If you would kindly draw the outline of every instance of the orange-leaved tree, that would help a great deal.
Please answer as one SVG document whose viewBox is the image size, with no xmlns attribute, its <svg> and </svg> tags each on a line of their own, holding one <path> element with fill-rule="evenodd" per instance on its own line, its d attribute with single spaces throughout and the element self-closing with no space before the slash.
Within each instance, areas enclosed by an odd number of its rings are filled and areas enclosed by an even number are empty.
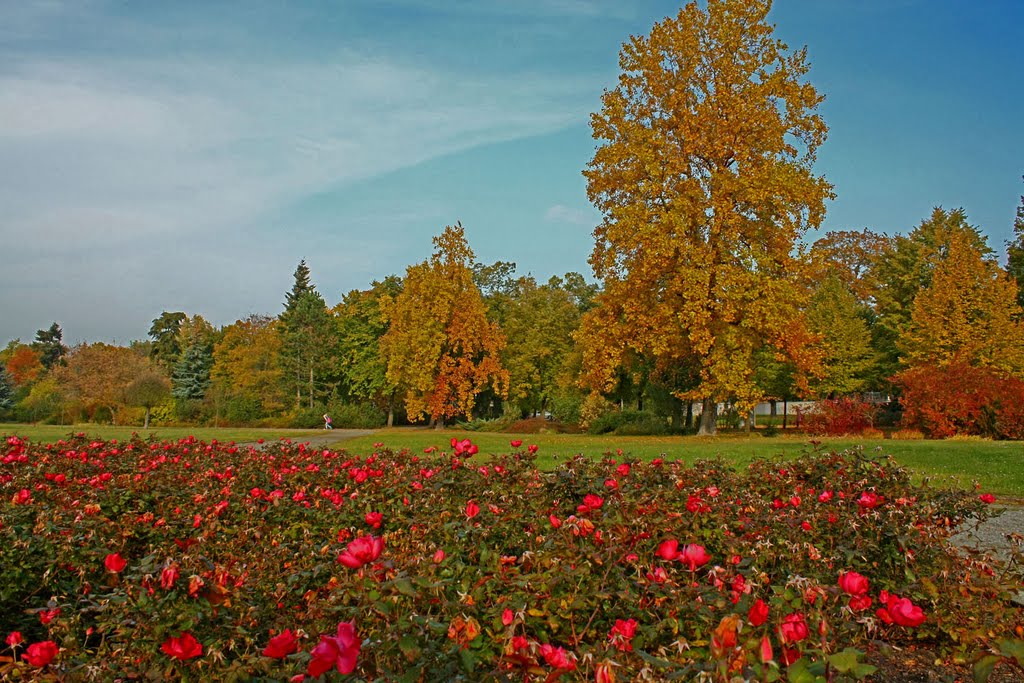
<svg viewBox="0 0 1024 683">
<path fill-rule="evenodd" d="M 508 374 L 500 365 L 499 354 L 505 344 L 505 337 L 496 324 L 488 320 L 480 292 L 473 280 L 472 265 L 475 259 L 459 222 L 433 239 L 435 251 L 429 261 L 408 267 L 402 291 L 394 297 L 383 295 L 380 307 L 390 327 L 380 342 L 381 352 L 387 364 L 387 380 L 404 391 L 408 416 L 412 421 L 428 415 L 440 425 L 446 418 L 461 414 L 471 417 L 477 394 L 490 385 L 501 398 L 507 395 Z"/>
<path fill-rule="evenodd" d="M 797 357 L 797 346 L 809 339 L 800 320 L 800 307 L 807 294 L 799 282 L 804 263 L 793 253 L 799 236 L 821 223 L 832 186 L 811 170 L 817 150 L 827 136 L 827 127 L 816 109 L 823 98 L 806 79 L 809 66 L 804 50 L 792 51 L 773 35 L 773 26 L 767 22 L 770 0 L 708 0 L 705 10 L 695 1 L 654 27 L 649 36 L 633 37 L 621 49 L 619 86 L 604 93 L 602 110 L 591 117 L 598 148 L 586 171 L 589 198 L 602 214 L 590 262 L 604 287 L 598 307 L 587 316 L 577 338 L 585 345 L 586 383 L 601 392 L 612 386 L 619 363 L 631 353 L 665 362 L 697 362 L 701 382 L 697 388 L 676 392 L 683 400 L 704 400 L 701 432 L 713 433 L 716 402 L 730 398 L 749 408 L 759 397 L 752 358 L 766 344 Z"/>
</svg>

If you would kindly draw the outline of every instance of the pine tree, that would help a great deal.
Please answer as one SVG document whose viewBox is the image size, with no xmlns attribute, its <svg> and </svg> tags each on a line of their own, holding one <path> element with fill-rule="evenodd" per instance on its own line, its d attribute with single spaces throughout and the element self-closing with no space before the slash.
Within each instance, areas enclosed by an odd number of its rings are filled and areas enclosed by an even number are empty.
<svg viewBox="0 0 1024 683">
<path fill-rule="evenodd" d="M 286 295 L 285 308 L 280 317 L 283 344 L 281 356 L 287 375 L 293 383 L 296 399 L 296 409 L 302 406 L 305 392 L 307 406 L 313 409 L 316 393 L 325 394 L 324 380 L 329 370 L 337 341 L 336 323 L 328 311 L 324 300 L 310 280 L 310 271 L 303 259 L 295 270 L 293 287 Z"/>
<path fill-rule="evenodd" d="M 54 322 L 48 330 L 38 330 L 36 334 L 36 340 L 31 346 L 39 353 L 41 364 L 48 369 L 61 362 L 69 350 L 62 342 L 62 330 L 58 323 Z"/>
<path fill-rule="evenodd" d="M 1021 202 L 1017 209 L 1013 231 L 1014 239 L 1007 244 L 1007 271 L 1016 281 L 1018 286 L 1017 299 L 1018 306 L 1024 309 L 1024 196 L 1021 196 Z"/>
<path fill-rule="evenodd" d="M 211 347 L 204 344 L 193 344 L 187 348 L 174 368 L 172 379 L 172 395 L 178 399 L 203 399 L 210 382 L 210 372 L 213 360 Z"/>
</svg>

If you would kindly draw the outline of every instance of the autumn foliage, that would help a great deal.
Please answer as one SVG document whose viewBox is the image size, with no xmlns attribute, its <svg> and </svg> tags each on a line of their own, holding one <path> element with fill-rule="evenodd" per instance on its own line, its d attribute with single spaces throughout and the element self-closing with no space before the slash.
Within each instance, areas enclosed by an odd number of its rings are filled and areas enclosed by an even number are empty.
<svg viewBox="0 0 1024 683">
<path fill-rule="evenodd" d="M 845 396 L 839 398 L 821 400 L 804 418 L 803 425 L 808 434 L 838 436 L 845 435 L 859 435 L 873 426 L 878 407 L 855 396 Z"/>
<path fill-rule="evenodd" d="M 920 429 L 933 438 L 944 438 L 956 435 L 974 435 L 1007 439 L 1024 439 L 1024 380 L 989 369 L 974 367 L 962 360 L 958 359 L 946 365 L 923 365 L 910 368 L 896 376 L 896 380 L 902 391 L 900 401 L 904 410 L 903 425 Z"/>
</svg>

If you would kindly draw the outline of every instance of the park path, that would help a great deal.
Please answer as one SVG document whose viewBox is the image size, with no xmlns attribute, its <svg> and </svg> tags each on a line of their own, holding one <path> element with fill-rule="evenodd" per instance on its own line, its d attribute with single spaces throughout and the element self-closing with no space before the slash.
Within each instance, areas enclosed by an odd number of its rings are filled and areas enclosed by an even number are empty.
<svg viewBox="0 0 1024 683">
<path fill-rule="evenodd" d="M 321 433 L 291 438 L 293 443 L 307 443 L 311 447 L 316 448 L 335 447 L 348 440 L 377 433 L 375 429 L 335 429 L 331 430 L 325 430 Z M 267 441 L 261 444 L 249 442 L 238 445 L 251 446 L 260 449 L 273 441 Z"/>
</svg>

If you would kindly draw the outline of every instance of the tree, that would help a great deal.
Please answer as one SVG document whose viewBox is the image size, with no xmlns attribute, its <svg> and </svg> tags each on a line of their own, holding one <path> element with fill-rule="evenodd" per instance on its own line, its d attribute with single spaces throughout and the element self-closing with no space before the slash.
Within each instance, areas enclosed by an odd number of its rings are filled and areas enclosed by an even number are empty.
<svg viewBox="0 0 1024 683">
<path fill-rule="evenodd" d="M 1021 310 L 1017 303 L 1017 289 L 1015 281 L 1004 272 L 992 258 L 968 242 L 952 242 L 943 261 L 935 268 L 929 286 L 916 297 L 912 306 L 910 323 L 900 341 L 903 362 L 910 366 L 933 365 L 947 365 L 958 359 L 974 367 L 994 369 L 1003 374 L 1024 379 L 1024 322 L 1019 320 Z"/>
<path fill-rule="evenodd" d="M 821 375 L 811 381 L 810 386 L 817 395 L 830 397 L 862 391 L 866 385 L 869 372 L 874 360 L 869 327 L 862 314 L 861 306 L 839 274 L 831 274 L 823 280 L 811 298 L 807 319 L 808 329 L 818 337 L 812 344 L 821 354 Z"/>
<path fill-rule="evenodd" d="M 110 411 L 113 422 L 117 424 L 119 412 L 126 403 L 126 389 L 136 378 L 157 370 L 149 358 L 130 348 L 114 346 L 102 343 L 76 345 L 69 353 L 65 365 L 54 368 L 52 375 L 63 395 L 79 404 L 91 418 L 95 417 L 98 408 L 105 408 Z"/>
<path fill-rule="evenodd" d="M 41 375 L 44 370 L 39 353 L 30 346 L 18 343 L 9 353 L 6 363 L 6 369 L 15 385 L 19 387 L 26 387 L 34 383 Z"/>
<path fill-rule="evenodd" d="M 152 408 L 161 403 L 170 393 L 170 385 L 167 379 L 160 373 L 151 371 L 139 376 L 125 388 L 125 399 L 128 404 L 145 408 L 144 429 L 149 429 Z"/>
<path fill-rule="evenodd" d="M 390 327 L 380 307 L 385 298 L 392 300 L 402 292 L 402 280 L 397 276 L 388 276 L 382 281 L 373 282 L 371 289 L 366 291 L 353 290 L 347 294 L 334 310 L 339 330 L 338 359 L 348 395 L 353 398 L 370 401 L 387 412 L 387 426 L 393 426 L 394 413 L 399 387 L 387 378 L 387 363 L 381 353 L 380 341 Z"/>
<path fill-rule="evenodd" d="M 180 329 L 187 318 L 185 312 L 169 312 L 163 311 L 159 317 L 153 320 L 148 335 L 153 341 L 151 349 L 151 357 L 169 373 L 180 359 L 182 351 L 179 336 Z"/>
<path fill-rule="evenodd" d="M 884 246 L 873 269 L 875 323 L 873 327 L 876 348 L 882 356 L 881 363 L 883 376 L 892 376 L 900 366 L 900 341 L 910 324 L 914 301 L 918 293 L 929 287 L 936 267 L 946 259 L 953 244 L 965 244 L 987 257 L 992 253 L 979 229 L 969 224 L 965 212 L 960 208 L 948 211 L 936 206 L 929 218 L 923 221 L 908 235 L 894 237 Z"/>
<path fill-rule="evenodd" d="M 578 326 L 581 315 L 573 294 L 566 289 L 563 278 L 553 277 L 544 285 L 538 285 L 531 276 L 518 279 L 507 307 L 503 327 L 509 341 L 502 355 L 503 365 L 509 372 L 509 397 L 518 401 L 523 410 L 535 412 L 547 409 L 560 387 L 559 377 L 573 348 L 572 336 Z"/>
<path fill-rule="evenodd" d="M 302 259 L 296 268 L 293 275 L 294 280 L 292 289 L 286 293 L 286 299 L 284 304 L 286 312 L 293 311 L 298 304 L 299 299 L 304 295 L 315 292 L 315 287 L 311 283 L 311 273 L 304 259 Z"/>
<path fill-rule="evenodd" d="M 14 390 L 13 382 L 4 367 L 0 366 L 0 411 L 4 411 L 12 407 Z"/>
<path fill-rule="evenodd" d="M 1017 303 L 1024 310 L 1024 196 L 1021 196 L 1021 202 L 1017 209 L 1013 232 L 1014 238 L 1007 245 L 1007 271 L 1016 281 L 1018 289 Z"/>
<path fill-rule="evenodd" d="M 212 349 L 204 343 L 198 342 L 188 346 L 174 367 L 172 378 L 172 394 L 176 399 L 191 400 L 201 400 L 205 396 L 210 383 L 210 374 L 213 363 Z"/>
<path fill-rule="evenodd" d="M 335 345 L 338 337 L 335 322 L 328 310 L 324 299 L 310 282 L 310 272 L 303 259 L 295 270 L 292 290 L 286 294 L 285 309 L 280 316 L 282 339 L 281 359 L 295 393 L 297 411 L 302 405 L 302 394 L 305 389 L 309 408 L 313 409 L 317 393 L 322 397 L 328 393 L 325 381 L 330 371 L 335 353 Z"/>
<path fill-rule="evenodd" d="M 280 411 L 285 407 L 286 393 L 283 389 L 283 374 L 279 357 L 282 345 L 278 318 L 254 314 L 225 327 L 213 351 L 212 381 L 230 399 L 252 400 L 257 402 L 261 413 Z"/>
<path fill-rule="evenodd" d="M 411 421 L 427 414 L 440 425 L 446 418 L 461 414 L 471 416 L 476 397 L 484 388 L 490 385 L 501 398 L 507 395 L 508 373 L 501 367 L 499 356 L 506 339 L 496 324 L 487 319 L 485 306 L 479 290 L 473 280 L 472 266 L 474 255 L 467 243 L 461 224 L 446 227 L 440 236 L 434 238 L 435 251 L 430 260 L 408 267 L 401 294 L 383 299 L 382 308 L 391 327 L 381 340 L 381 351 L 387 363 L 387 380 L 405 388 L 406 408 Z"/>
<path fill-rule="evenodd" d="M 838 278 L 860 303 L 867 305 L 872 302 L 876 286 L 874 280 L 875 273 L 873 268 L 889 243 L 889 238 L 866 228 L 860 231 L 829 231 L 812 245 L 810 255 L 814 280 L 818 282 L 830 275 Z"/>
<path fill-rule="evenodd" d="M 32 345 L 33 349 L 39 354 L 40 361 L 45 368 L 49 369 L 60 362 L 69 350 L 62 342 L 62 331 L 60 326 L 56 321 L 46 330 L 38 330 L 36 334 L 36 340 Z"/>
<path fill-rule="evenodd" d="M 706 11 L 692 1 L 675 16 L 655 25 L 648 37 L 633 37 L 621 49 L 619 85 L 603 94 L 603 108 L 590 121 L 599 146 L 585 173 L 589 197 L 602 216 L 590 262 L 603 287 L 598 307 L 584 319 L 579 338 L 585 347 L 588 386 L 605 391 L 613 382 L 617 366 L 629 350 L 664 363 L 695 357 L 700 369 L 700 387 L 679 394 L 681 398 L 704 400 L 701 433 L 713 433 L 716 402 L 733 397 L 749 409 L 760 395 L 753 376 L 752 355 L 766 343 L 794 354 L 793 345 L 805 340 L 798 317 L 803 294 L 796 281 L 803 266 L 793 253 L 798 236 L 821 223 L 832 186 L 811 171 L 816 151 L 827 135 L 827 126 L 815 110 L 823 98 L 806 79 L 809 67 L 804 49 L 791 53 L 766 21 L 770 0 L 708 0 Z"/>
</svg>

